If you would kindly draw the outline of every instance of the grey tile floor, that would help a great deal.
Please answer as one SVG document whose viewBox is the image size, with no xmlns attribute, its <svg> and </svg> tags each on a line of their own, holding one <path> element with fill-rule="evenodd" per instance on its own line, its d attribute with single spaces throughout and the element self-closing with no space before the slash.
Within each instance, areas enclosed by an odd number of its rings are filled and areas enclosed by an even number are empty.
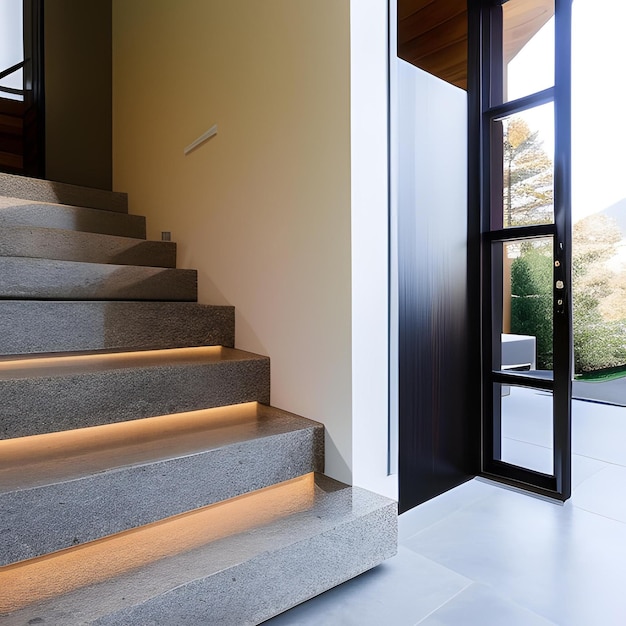
<svg viewBox="0 0 626 626">
<path fill-rule="evenodd" d="M 400 538 L 398 555 L 370 571 L 265 623 L 272 626 L 519 626 L 561 625 L 566 626 L 622 626 L 626 624 L 626 409 L 575 400 L 573 411 L 573 496 L 564 506 L 475 479 L 416 508 L 399 517 Z M 507 413 L 503 444 L 511 460 L 540 468 L 551 463 L 549 409 L 549 397 L 538 394 L 524 398 L 518 410 Z M 543 403 L 547 411 L 528 410 Z"/>
</svg>

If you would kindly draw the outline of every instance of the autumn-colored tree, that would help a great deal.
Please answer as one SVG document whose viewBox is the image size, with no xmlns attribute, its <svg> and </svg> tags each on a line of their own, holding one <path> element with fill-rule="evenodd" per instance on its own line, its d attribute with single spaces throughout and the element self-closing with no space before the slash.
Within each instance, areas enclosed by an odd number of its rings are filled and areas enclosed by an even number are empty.
<svg viewBox="0 0 626 626">
<path fill-rule="evenodd" d="M 624 236 L 615 220 L 601 213 L 596 213 L 577 222 L 573 229 L 572 285 L 573 307 L 573 331 L 575 371 L 579 374 L 626 364 L 626 272 L 618 270 L 618 250 Z M 538 132 L 532 130 L 522 117 L 514 116 L 501 121 L 502 145 L 503 226 L 509 227 L 552 223 L 554 218 L 553 197 L 553 161 L 544 149 Z M 511 332 L 532 335 L 537 338 L 537 364 L 540 369 L 552 368 L 552 301 L 553 275 L 551 246 L 537 241 L 522 243 L 511 267 Z"/>
<path fill-rule="evenodd" d="M 573 337 L 575 373 L 582 374 L 626 364 L 626 325 L 623 318 L 624 308 L 612 318 L 603 312 L 603 305 L 626 293 L 626 277 L 617 276 L 607 264 L 615 255 L 617 244 L 622 241 L 622 234 L 615 220 L 601 214 L 595 214 L 581 220 L 574 225 L 572 270 L 573 278 Z M 513 333 L 534 335 L 537 342 L 537 364 L 540 369 L 552 369 L 552 254 L 551 247 L 536 241 L 523 243 L 520 247 L 520 254 L 512 263 L 511 274 L 512 278 L 511 329 Z"/>
<path fill-rule="evenodd" d="M 626 331 L 622 318 L 626 309 L 622 306 L 614 307 L 624 292 L 624 276 L 619 276 L 612 270 L 607 262 L 615 256 L 617 244 L 622 241 L 622 234 L 615 220 L 605 215 L 595 214 L 582 219 L 573 226 L 572 282 L 573 286 L 573 325 L 575 370 L 577 374 L 618 366 L 626 362 Z M 606 306 L 611 301 L 614 306 Z"/>
<path fill-rule="evenodd" d="M 502 122 L 503 140 L 503 218 L 505 227 L 550 223 L 553 219 L 553 161 L 544 150 L 538 132 L 532 132 L 525 120 L 519 117 L 513 117 Z"/>
</svg>

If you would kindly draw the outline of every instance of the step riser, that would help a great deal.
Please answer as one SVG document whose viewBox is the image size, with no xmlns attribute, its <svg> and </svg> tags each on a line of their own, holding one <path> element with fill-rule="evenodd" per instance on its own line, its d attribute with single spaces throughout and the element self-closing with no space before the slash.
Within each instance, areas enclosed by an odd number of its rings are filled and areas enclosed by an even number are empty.
<svg viewBox="0 0 626 626">
<path fill-rule="evenodd" d="M 101 626 L 165 624 L 258 624 L 371 568 L 395 554 L 397 543 L 397 505 L 393 501 L 312 473 L 323 471 L 324 426 L 270 407 L 270 359 L 228 348 L 211 347 L 153 352 L 153 348 L 234 345 L 234 308 L 197 305 L 197 272 L 175 269 L 176 244 L 146 241 L 145 217 L 128 215 L 127 195 L 0 174 L 0 355 L 127 350 L 127 354 L 87 354 L 50 358 L 0 359 L 0 440 L 0 462 L 0 571 L 0 611 L 2 624 L 97 624 Z"/>
<path fill-rule="evenodd" d="M 60 377 L 11 379 L 0 381 L 0 438 L 5 439 L 119 422 L 173 413 L 255 401 L 269 405 L 269 359 L 260 358 L 247 360 L 171 366 L 157 366 L 71 375 Z"/>
<path fill-rule="evenodd" d="M 176 244 L 172 242 L 150 241 L 75 231 L 55 229 L 42 229 L 31 227 L 13 227 L 0 230 L 0 256 L 74 261 L 92 263 L 176 268 Z"/>
<path fill-rule="evenodd" d="M 49 626 L 73 624 L 125 625 L 200 624 L 257 624 L 373 567 L 397 553 L 397 504 L 386 498 L 318 476 L 312 491 L 309 476 L 291 483 L 283 483 L 265 493 L 259 492 L 218 505 L 216 510 L 200 509 L 195 520 L 172 519 L 160 530 L 148 527 L 135 532 L 133 536 L 113 536 L 102 545 L 90 544 L 52 557 L 51 561 L 19 564 L 8 584 L 5 606 L 21 607 L 2 619 L 6 626 L 44 621 Z M 136 554 L 123 554 L 115 561 L 114 551 L 138 545 Z M 20 584 L 33 586 L 33 594 L 24 598 L 19 595 Z M 28 598 L 42 597 L 39 603 L 27 606 Z M 83 565 L 72 560 L 74 554 L 86 560 Z M 51 581 L 48 572 L 57 573 L 57 578 Z"/>
<path fill-rule="evenodd" d="M 234 346 L 234 308 L 229 306 L 212 306 L 193 303 L 159 302 L 76 302 L 0 301 L 0 354 L 11 355 L 34 353 L 72 352 L 107 350 L 138 350 L 210 345 Z"/>
<path fill-rule="evenodd" d="M 186 270 L 116 265 L 104 265 L 40 259 L 30 259 L 5 257 L 0 259 L 0 298 L 17 299 L 119 300 L 195 301 L 197 297 L 197 274 L 195 270 Z"/>
<path fill-rule="evenodd" d="M 118 626 L 122 624 L 138 624 L 156 626 L 163 624 L 219 624 L 223 626 L 257 625 L 378 565 L 397 553 L 395 528 L 397 515 L 395 504 L 345 524 L 340 527 L 269 554 L 263 555 L 204 579 L 194 581 L 132 608 L 120 611 L 94 621 L 94 626 Z"/>
<path fill-rule="evenodd" d="M 0 495 L 0 509 L 3 513 L 0 529 L 0 565 L 5 565 L 90 541 L 227 499 L 311 472 L 323 470 L 323 428 L 318 426 L 240 443 L 194 455 L 101 473 L 85 478 L 33 489 Z"/>
<path fill-rule="evenodd" d="M 123 213 L 128 211 L 127 194 L 83 187 L 62 183 L 0 173 L 0 195 L 42 202 L 47 202 L 88 207 Z"/>
<path fill-rule="evenodd" d="M 0 198 L 0 227 L 23 226 L 62 229 L 144 239 L 146 235 L 146 221 L 144 216 L 117 213 L 101 210 L 78 207 L 27 203 L 23 201 L 14 201 L 4 198 Z"/>
</svg>

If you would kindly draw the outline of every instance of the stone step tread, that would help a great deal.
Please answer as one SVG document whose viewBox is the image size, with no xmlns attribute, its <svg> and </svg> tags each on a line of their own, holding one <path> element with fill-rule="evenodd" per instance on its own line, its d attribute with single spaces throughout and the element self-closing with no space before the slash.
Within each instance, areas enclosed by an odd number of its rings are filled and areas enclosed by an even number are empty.
<svg viewBox="0 0 626 626">
<path fill-rule="evenodd" d="M 114 212 L 100 209 L 50 203 L 38 202 L 16 198 L 0 196 L 0 227 L 15 226 L 28 226 L 45 227 L 131 237 L 145 239 L 146 235 L 146 220 L 143 216 Z"/>
<path fill-rule="evenodd" d="M 49 626 L 65 624 L 223 624 L 228 625 L 257 624 L 373 567 L 395 554 L 397 543 L 397 506 L 393 501 L 357 488 L 352 488 L 322 476 L 307 475 L 156 523 L 34 560 L 26 561 L 0 572 L 0 587 L 3 591 L 0 609 L 4 626 L 42 621 Z"/>
<path fill-rule="evenodd" d="M 27 490 L 88 477 L 92 474 L 186 457 L 242 442 L 312 427 L 322 428 L 321 424 L 277 408 L 251 402 L 240 404 L 166 415 L 114 424 L 0 441 L 0 495 L 21 490 Z"/>
<path fill-rule="evenodd" d="M 246 351 L 218 346 L 201 346 L 119 353 L 95 353 L 72 355 L 36 356 L 23 355 L 19 358 L 5 358 L 0 360 L 0 380 L 63 377 L 73 375 L 85 375 L 115 370 L 132 370 L 162 367 L 172 367 L 188 365 L 205 365 L 230 361 L 267 360 L 267 357 Z"/>
<path fill-rule="evenodd" d="M 102 351 L 125 351 L 215 345 L 234 347 L 234 308 L 230 306 L 206 305 L 190 302 L 71 301 L 0 300 L 0 355 L 15 356 L 42 353 Z"/>
<path fill-rule="evenodd" d="M 275 408 L 252 403 L 231 406 L 156 417 L 124 423 L 10 440 L 0 441 L 0 508 L 3 512 L 0 536 L 0 566 L 52 552 L 133 528 L 311 472 L 323 470 L 323 425 Z"/>
<path fill-rule="evenodd" d="M 254 401 L 269 405 L 270 387 L 269 358 L 247 352 L 216 346 L 120 353 L 100 353 L 77 356 L 69 356 L 5 358 L 0 363 L 0 440 L 134 420 L 161 415 Z"/>
<path fill-rule="evenodd" d="M 175 242 L 159 241 L 148 241 L 144 239 L 96 233 L 30 226 L 6 226 L 0 230 L 0 256 L 75 261 L 91 263 L 176 268 L 176 246 Z"/>
<path fill-rule="evenodd" d="M 234 346 L 234 308 L 230 306 L 203 305 L 193 302 L 68 301 L 0 300 L 0 355 L 11 355 L 105 350 L 109 351 L 157 349 L 210 345 Z"/>
<path fill-rule="evenodd" d="M 128 201 L 126 193 L 104 190 L 47 180 L 0 173 L 0 196 L 8 196 L 22 199 L 90 207 L 111 211 L 124 213 L 128 211 Z"/>
<path fill-rule="evenodd" d="M 43 299 L 96 300 L 130 300 L 197 301 L 197 270 L 161 268 L 141 266 L 87 263 L 72 261 L 10 257 L 0 257 L 0 298 L 9 299 Z"/>
</svg>

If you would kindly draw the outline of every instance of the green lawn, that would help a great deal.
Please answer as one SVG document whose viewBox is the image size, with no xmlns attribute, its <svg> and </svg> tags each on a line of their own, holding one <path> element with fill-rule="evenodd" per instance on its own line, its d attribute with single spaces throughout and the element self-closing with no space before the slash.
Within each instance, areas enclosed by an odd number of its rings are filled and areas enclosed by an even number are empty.
<svg viewBox="0 0 626 626">
<path fill-rule="evenodd" d="M 626 365 L 622 365 L 620 366 L 607 368 L 575 375 L 575 380 L 590 382 L 605 382 L 626 376 Z"/>
</svg>

